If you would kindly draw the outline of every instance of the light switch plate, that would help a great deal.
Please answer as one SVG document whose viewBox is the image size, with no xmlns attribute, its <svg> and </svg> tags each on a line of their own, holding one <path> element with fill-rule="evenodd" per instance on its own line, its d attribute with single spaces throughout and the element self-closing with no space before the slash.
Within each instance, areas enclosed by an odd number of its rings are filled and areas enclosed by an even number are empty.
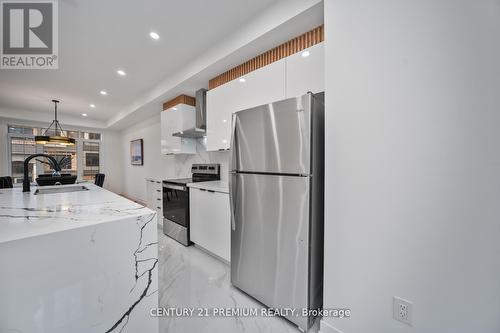
<svg viewBox="0 0 500 333">
<path fill-rule="evenodd" d="M 413 303 L 409 301 L 396 296 L 394 296 L 393 299 L 393 318 L 398 321 L 402 322 L 408 325 L 412 326 L 412 319 Z"/>
</svg>

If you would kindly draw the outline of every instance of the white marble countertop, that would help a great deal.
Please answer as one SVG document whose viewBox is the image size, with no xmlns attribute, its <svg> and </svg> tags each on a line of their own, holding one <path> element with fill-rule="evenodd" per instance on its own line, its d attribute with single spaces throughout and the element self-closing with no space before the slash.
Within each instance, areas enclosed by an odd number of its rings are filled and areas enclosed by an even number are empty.
<svg viewBox="0 0 500 333">
<path fill-rule="evenodd" d="M 210 190 L 218 192 L 227 193 L 229 193 L 229 189 L 228 184 L 227 182 L 219 181 L 205 181 L 207 182 L 202 182 L 190 183 L 186 185 L 189 187 L 203 189 Z"/>
<path fill-rule="evenodd" d="M 30 193 L 23 193 L 22 188 L 6 189 L 0 189 L 0 243 L 26 238 L 108 222 L 132 216 L 141 216 L 153 213 L 151 210 L 116 194 L 92 184 L 83 184 L 90 190 L 86 191 L 33 195 L 36 187 L 32 186 Z M 73 186 L 71 185 L 63 185 L 56 187 Z M 42 188 L 51 188 L 47 186 Z"/>
</svg>

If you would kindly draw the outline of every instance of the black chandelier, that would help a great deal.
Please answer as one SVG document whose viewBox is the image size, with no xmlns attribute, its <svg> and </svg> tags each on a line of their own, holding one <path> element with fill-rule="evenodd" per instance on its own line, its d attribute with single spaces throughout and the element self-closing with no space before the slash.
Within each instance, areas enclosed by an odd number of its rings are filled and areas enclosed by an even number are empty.
<svg viewBox="0 0 500 333">
<path fill-rule="evenodd" d="M 54 119 L 50 125 L 45 131 L 43 135 L 39 135 L 35 136 L 35 142 L 38 144 L 56 144 L 60 145 L 67 146 L 75 145 L 76 140 L 65 135 L 63 130 L 57 118 L 57 104 L 60 102 L 57 100 L 51 100 L 54 104 L 55 110 L 54 109 L 55 115 Z M 52 129 L 54 135 L 49 135 L 51 132 Z"/>
</svg>

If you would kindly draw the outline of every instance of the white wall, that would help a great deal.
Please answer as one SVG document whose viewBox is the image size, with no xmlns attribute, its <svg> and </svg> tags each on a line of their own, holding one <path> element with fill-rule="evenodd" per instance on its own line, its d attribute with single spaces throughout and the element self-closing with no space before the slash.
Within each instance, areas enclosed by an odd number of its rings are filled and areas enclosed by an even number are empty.
<svg viewBox="0 0 500 333">
<path fill-rule="evenodd" d="M 123 193 L 123 167 L 120 163 L 122 159 L 121 144 L 121 138 L 118 132 L 110 131 L 102 131 L 102 168 L 101 172 L 105 174 L 104 188 L 105 188 L 119 194 Z"/>
<path fill-rule="evenodd" d="M 160 115 L 146 120 L 120 133 L 120 141 L 121 160 L 117 162 L 117 166 L 122 168 L 123 172 L 122 178 L 123 182 L 122 193 L 134 199 L 141 201 L 146 202 L 146 196 L 145 177 L 152 177 L 162 178 L 163 175 L 173 173 L 173 163 L 171 163 L 171 158 L 160 154 Z M 131 165 L 130 160 L 130 140 L 143 139 L 144 148 L 143 155 L 144 166 Z"/>
<path fill-rule="evenodd" d="M 353 310 L 351 319 L 327 319 L 322 322 L 322 332 L 334 332 L 333 327 L 345 333 L 380 332 L 458 333 L 463 332 L 500 333 L 500 2 L 493 0 L 386 0 L 372 1 L 326 0 L 325 6 L 326 50 L 326 171 L 325 287 L 324 300 L 326 308 L 349 307 Z M 414 301 L 414 326 L 410 327 L 392 319 L 392 299 L 395 295 Z"/>
<path fill-rule="evenodd" d="M 157 115 L 143 121 L 121 132 L 119 138 L 120 142 L 121 160 L 116 166 L 123 168 L 123 172 L 122 176 L 123 182 L 122 193 L 131 198 L 144 202 L 146 202 L 146 185 L 145 178 L 151 177 L 159 179 L 191 177 L 191 165 L 194 163 L 221 163 L 221 179 L 227 182 L 228 170 L 228 152 L 213 152 L 207 153 L 204 149 L 201 144 L 197 144 L 197 155 L 161 155 L 160 138 L 161 131 L 160 124 L 160 112 Z M 144 151 L 144 166 L 131 165 L 130 160 L 130 140 L 143 139 Z"/>
</svg>

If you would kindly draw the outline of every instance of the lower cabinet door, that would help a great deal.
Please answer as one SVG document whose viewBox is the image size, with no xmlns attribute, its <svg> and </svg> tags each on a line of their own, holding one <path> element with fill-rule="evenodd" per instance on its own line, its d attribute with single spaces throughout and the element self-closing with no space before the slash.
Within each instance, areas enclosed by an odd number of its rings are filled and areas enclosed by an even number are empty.
<svg viewBox="0 0 500 333">
<path fill-rule="evenodd" d="M 191 241 L 225 260 L 230 261 L 230 218 L 229 195 L 225 193 L 211 191 L 193 188 L 190 188 L 190 235 Z"/>
</svg>

